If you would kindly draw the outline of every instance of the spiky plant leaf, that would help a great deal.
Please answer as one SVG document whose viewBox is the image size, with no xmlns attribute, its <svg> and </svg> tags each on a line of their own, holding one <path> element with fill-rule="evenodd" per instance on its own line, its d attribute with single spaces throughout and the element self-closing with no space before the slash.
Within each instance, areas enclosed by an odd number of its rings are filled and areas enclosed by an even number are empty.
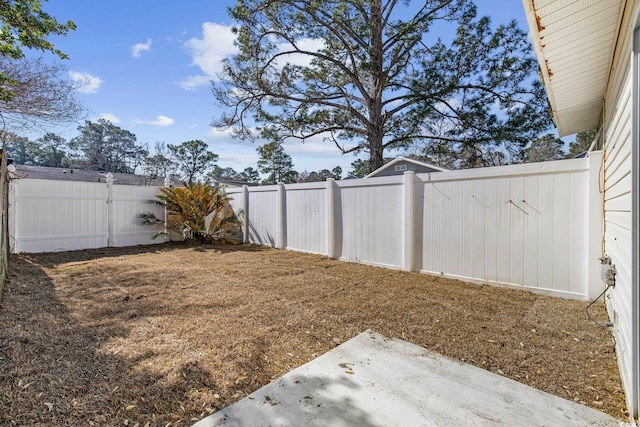
<svg viewBox="0 0 640 427">
<path fill-rule="evenodd" d="M 167 212 L 166 229 L 182 235 L 187 239 L 195 239 L 201 242 L 228 241 L 227 236 L 231 233 L 241 231 L 241 222 L 229 203 L 232 199 L 220 188 L 198 183 L 187 184 L 180 187 L 162 188 L 155 202 L 166 206 Z M 162 225 L 163 221 L 158 219 L 152 214 L 147 213 L 140 215 L 144 223 Z M 154 236 L 164 235 L 163 231 Z"/>
</svg>

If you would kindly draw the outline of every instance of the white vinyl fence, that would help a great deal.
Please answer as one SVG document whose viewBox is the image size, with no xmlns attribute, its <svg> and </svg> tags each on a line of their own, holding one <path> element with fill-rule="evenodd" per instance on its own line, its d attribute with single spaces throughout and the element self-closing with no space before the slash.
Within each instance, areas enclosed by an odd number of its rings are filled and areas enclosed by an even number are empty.
<svg viewBox="0 0 640 427">
<path fill-rule="evenodd" d="M 152 212 L 159 218 L 163 218 L 164 210 L 159 206 L 148 202 L 158 195 L 158 187 L 121 185 L 102 183 L 28 179 L 11 180 L 10 197 L 10 243 L 13 252 L 47 252 L 75 250 L 113 246 L 120 247 L 164 242 L 162 236 L 152 241 L 152 236 L 159 231 L 155 226 L 141 225 L 140 213 Z"/>
<path fill-rule="evenodd" d="M 601 216 L 599 207 L 598 177 L 599 153 L 592 153 L 591 158 L 415 175 L 412 171 L 399 176 L 350 180 L 226 189 L 235 210 L 244 212 L 244 242 L 325 255 L 343 260 L 420 272 L 484 283 L 505 285 L 558 296 L 580 299 L 594 298 L 601 292 L 600 270 Z"/>
<path fill-rule="evenodd" d="M 234 210 L 243 210 L 244 242 L 325 255 L 333 258 L 484 283 L 498 284 L 576 299 L 594 298 L 602 290 L 599 261 L 602 235 L 601 195 L 598 190 L 600 153 L 592 153 L 590 158 L 469 170 L 416 174 L 408 172 L 401 176 L 227 189 Z M 141 224 L 140 213 L 152 212 L 161 217 L 165 214 L 160 206 L 148 203 L 158 194 L 158 188 L 83 182 L 21 179 L 12 181 L 10 195 L 10 239 L 13 252 L 43 252 L 160 243 L 165 239 L 150 239 L 159 229 Z"/>
</svg>

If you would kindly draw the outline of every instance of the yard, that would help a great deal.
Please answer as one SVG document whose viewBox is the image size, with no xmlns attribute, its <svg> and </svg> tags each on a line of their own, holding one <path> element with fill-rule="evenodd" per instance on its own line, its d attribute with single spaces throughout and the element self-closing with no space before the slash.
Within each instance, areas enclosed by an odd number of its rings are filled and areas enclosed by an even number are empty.
<svg viewBox="0 0 640 427">
<path fill-rule="evenodd" d="M 589 320 L 585 312 L 586 303 L 536 295 L 531 293 L 337 261 L 325 257 L 251 246 L 193 246 L 169 245 L 14 256 L 0 312 L 0 425 L 186 426 L 239 399 L 276 378 L 367 329 L 410 341 L 455 359 L 461 360 L 626 420 L 627 416 L 612 340 L 607 332 Z M 591 309 L 598 320 L 607 320 L 603 303 Z"/>
</svg>

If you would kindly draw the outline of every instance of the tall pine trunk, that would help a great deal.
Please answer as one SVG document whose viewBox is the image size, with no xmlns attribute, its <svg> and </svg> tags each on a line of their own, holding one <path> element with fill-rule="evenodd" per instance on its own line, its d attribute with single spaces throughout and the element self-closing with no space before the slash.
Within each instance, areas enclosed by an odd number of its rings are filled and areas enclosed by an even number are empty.
<svg viewBox="0 0 640 427">
<path fill-rule="evenodd" d="M 370 168 L 372 172 L 383 165 L 384 158 L 383 154 L 384 150 L 383 140 L 385 131 L 385 120 L 382 110 L 382 98 L 385 85 L 384 66 L 383 37 L 383 28 L 382 7 L 381 0 L 373 0 L 371 8 L 371 52 L 370 65 L 371 81 L 369 107 L 369 134 L 368 139 L 370 154 Z"/>
</svg>

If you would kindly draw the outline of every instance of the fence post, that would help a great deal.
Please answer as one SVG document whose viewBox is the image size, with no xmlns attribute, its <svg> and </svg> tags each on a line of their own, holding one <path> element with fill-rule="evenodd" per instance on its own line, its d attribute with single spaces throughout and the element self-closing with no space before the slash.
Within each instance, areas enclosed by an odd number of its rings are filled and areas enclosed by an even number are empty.
<svg viewBox="0 0 640 427">
<path fill-rule="evenodd" d="M 8 187 L 9 191 L 9 237 L 10 252 L 19 253 L 17 232 L 18 208 L 17 203 L 18 195 L 17 197 L 18 187 L 15 173 L 16 167 L 12 164 L 7 167 L 9 174 L 9 179 L 10 179 Z"/>
<path fill-rule="evenodd" d="M 242 185 L 243 199 L 243 227 L 242 225 L 243 231 L 243 243 L 248 245 L 249 241 L 249 191 L 247 185 Z"/>
<path fill-rule="evenodd" d="M 287 244 L 286 237 L 286 196 L 285 187 L 283 183 L 279 183 L 277 188 L 278 198 L 278 233 L 277 248 L 282 249 L 286 249 Z"/>
<path fill-rule="evenodd" d="M 108 188 L 107 195 L 107 246 L 110 247 L 114 246 L 113 237 L 113 185 L 114 179 L 113 175 L 110 171 L 106 176 L 107 190 Z"/>
<path fill-rule="evenodd" d="M 328 178 L 326 181 L 326 255 L 331 258 L 335 258 L 335 209 L 334 205 L 335 183 L 335 178 Z"/>
<path fill-rule="evenodd" d="M 165 242 L 166 242 L 170 241 L 171 237 L 169 233 L 168 226 L 168 215 L 167 204 L 165 201 L 163 204 L 163 224 L 164 230 L 163 228 Z M 172 183 L 170 177 L 166 176 L 164 180 L 164 188 L 170 188 Z"/>
<path fill-rule="evenodd" d="M 9 231 L 8 227 L 9 209 L 9 179 L 7 166 L 6 145 L 3 141 L 3 147 L 0 162 L 0 189 L 2 205 L 1 213 L 0 248 L 1 257 L 0 268 L 0 298 L 8 275 L 9 257 Z"/>
<path fill-rule="evenodd" d="M 414 186 L 414 171 L 405 171 L 403 177 L 403 270 L 408 271 L 412 271 L 414 266 L 413 258 L 414 256 L 414 234 L 415 230 L 414 219 L 414 207 L 415 203 Z"/>
</svg>

